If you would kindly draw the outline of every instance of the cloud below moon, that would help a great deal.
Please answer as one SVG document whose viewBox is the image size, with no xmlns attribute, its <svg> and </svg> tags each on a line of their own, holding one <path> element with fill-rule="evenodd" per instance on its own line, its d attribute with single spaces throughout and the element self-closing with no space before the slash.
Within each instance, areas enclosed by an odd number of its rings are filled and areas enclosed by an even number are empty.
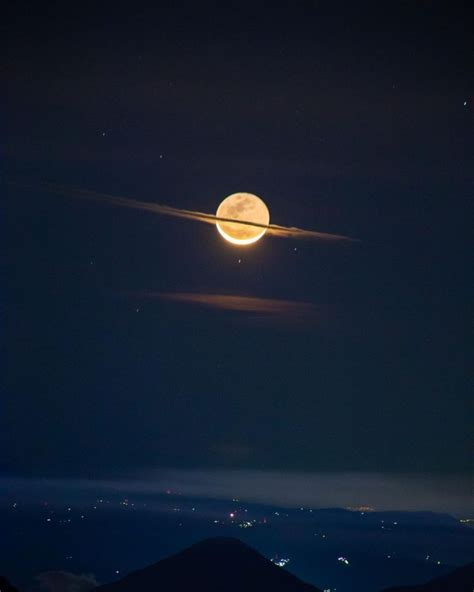
<svg viewBox="0 0 474 592">
<path fill-rule="evenodd" d="M 278 237 L 294 238 L 338 242 L 359 242 L 358 240 L 342 235 L 333 234 L 293 227 L 272 224 L 268 225 L 251 222 L 219 217 L 213 214 L 178 208 L 166 205 L 143 201 L 85 190 L 68 188 L 57 184 L 45 184 L 44 188 L 51 192 L 79 199 L 90 200 L 117 207 L 130 208 L 149 212 L 159 215 L 182 218 L 215 225 L 218 221 L 257 227 L 266 228 L 266 234 Z M 34 187 L 19 183 L 11 183 L 28 188 Z"/>
<path fill-rule="evenodd" d="M 226 294 L 195 292 L 164 292 L 142 291 L 140 292 L 127 292 L 127 296 L 136 299 L 151 301 L 162 301 L 180 305 L 200 307 L 217 312 L 222 311 L 229 313 L 229 318 L 237 319 L 249 322 L 252 326 L 275 327 L 300 330 L 309 328 L 315 325 L 321 326 L 325 324 L 324 318 L 319 308 L 310 302 L 249 296 L 233 294 Z"/>
<path fill-rule="evenodd" d="M 194 304 L 217 309 L 256 314 L 269 315 L 298 317 L 305 316 L 313 316 L 315 312 L 314 304 L 307 302 L 234 295 L 183 292 L 153 293 L 142 293 L 141 295 L 147 298 L 156 298 L 181 303 Z"/>
</svg>

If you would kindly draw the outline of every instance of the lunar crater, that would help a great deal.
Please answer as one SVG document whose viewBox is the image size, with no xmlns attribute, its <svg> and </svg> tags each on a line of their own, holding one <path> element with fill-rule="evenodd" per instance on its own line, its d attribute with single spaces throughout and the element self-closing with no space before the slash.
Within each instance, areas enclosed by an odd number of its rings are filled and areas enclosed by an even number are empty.
<svg viewBox="0 0 474 592">
<path fill-rule="evenodd" d="M 236 193 L 225 198 L 219 206 L 216 215 L 219 218 L 233 219 L 245 222 L 260 224 L 264 226 L 268 226 L 270 220 L 269 211 L 262 199 L 255 195 L 247 193 Z M 259 240 L 266 233 L 266 228 L 223 221 L 217 221 L 216 225 L 219 232 L 225 239 L 234 244 L 243 245 L 251 244 Z"/>
</svg>

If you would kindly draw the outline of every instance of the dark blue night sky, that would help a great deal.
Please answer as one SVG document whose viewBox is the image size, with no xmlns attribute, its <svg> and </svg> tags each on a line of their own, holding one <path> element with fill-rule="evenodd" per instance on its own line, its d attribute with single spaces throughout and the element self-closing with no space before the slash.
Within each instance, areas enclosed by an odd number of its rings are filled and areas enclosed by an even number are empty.
<svg viewBox="0 0 474 592">
<path fill-rule="evenodd" d="M 10 485 L 16 479 L 124 479 L 154 470 L 279 472 L 291 485 L 294 474 L 408 475 L 437 480 L 424 506 L 418 495 L 385 494 L 383 509 L 439 511 L 460 518 L 450 484 L 469 481 L 472 407 L 468 375 L 472 248 L 470 243 L 473 135 L 472 41 L 464 12 L 442 4 L 332 5 L 304 1 L 291 4 L 201 3 L 192 7 L 84 6 L 9 7 L 2 28 L 8 46 L 1 63 L 7 81 L 2 133 L 2 306 L 2 412 L 0 418 L 1 474 Z M 78 198 L 82 190 L 214 214 L 223 197 L 241 190 L 257 194 L 268 204 L 272 223 L 358 238 L 348 243 L 268 236 L 245 248 L 228 244 L 211 225 Z M 143 565 L 155 557 L 145 538 L 131 556 L 120 555 L 125 566 Z M 9 533 L 21 519 L 31 542 L 36 536 L 37 505 L 30 501 L 31 522 L 8 515 Z M 106 579 L 108 554 L 103 561 L 74 566 Z M 15 538 L 16 566 L 21 555 L 30 574 L 38 563 Z M 156 558 L 193 541 L 190 532 L 172 544 L 157 546 Z M 263 528 L 255 541 L 267 555 L 277 550 Z M 295 495 L 279 500 L 279 507 L 298 507 L 297 497 L 306 495 L 298 483 Z M 121 537 L 139 527 L 141 517 L 119 522 Z M 59 539 L 49 536 L 41 553 L 54 558 Z M 160 512 L 152 519 L 164 521 L 165 539 L 176 536 Z M 204 491 L 206 513 L 219 496 Z M 78 535 L 93 539 L 99 524 Z M 2 498 L 7 510 L 14 501 L 8 491 Z M 465 499 L 467 489 L 460 484 L 455 495 Z M 246 481 L 247 502 L 256 499 Z M 454 565 L 465 561 L 461 554 L 449 561 Z M 297 549 L 308 548 L 302 536 Z"/>
</svg>

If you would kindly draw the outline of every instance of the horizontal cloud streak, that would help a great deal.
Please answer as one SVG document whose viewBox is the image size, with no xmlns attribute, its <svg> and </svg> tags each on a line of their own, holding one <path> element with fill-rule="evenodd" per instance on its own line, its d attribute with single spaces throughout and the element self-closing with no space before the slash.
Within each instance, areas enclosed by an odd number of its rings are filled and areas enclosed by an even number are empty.
<svg viewBox="0 0 474 592">
<path fill-rule="evenodd" d="M 472 512 L 474 508 L 469 478 L 461 475 L 418 475 L 359 472 L 326 472 L 314 473 L 247 470 L 225 470 L 219 471 L 187 470 L 166 472 L 168 487 L 180 491 L 183 495 L 222 498 L 236 497 L 254 502 L 259 502 L 292 507 L 304 506 L 309 507 L 346 507 L 371 506 L 378 510 L 427 510 L 450 513 L 463 512 Z M 163 477 L 161 471 L 151 472 L 146 475 L 151 479 Z"/>
<path fill-rule="evenodd" d="M 42 479 L 0 478 L 0 504 L 19 498 L 33 502 L 44 499 L 63 501 L 65 497 L 87 497 L 88 492 L 95 497 L 105 495 L 134 495 L 153 496 L 156 502 L 170 490 L 179 495 L 194 498 L 228 500 L 237 497 L 242 501 L 280 506 L 316 508 L 370 506 L 379 511 L 391 510 L 406 511 L 427 511 L 444 512 L 462 516 L 470 516 L 474 510 L 471 481 L 468 475 L 459 474 L 445 475 L 431 475 L 389 474 L 369 472 L 295 472 L 251 470 L 183 470 L 160 469 L 140 472 L 125 477 L 107 480 L 63 479 Z"/>
<path fill-rule="evenodd" d="M 194 304 L 214 308 L 239 312 L 260 314 L 267 315 L 279 315 L 289 316 L 314 315 L 315 311 L 314 307 L 311 303 L 285 300 L 264 298 L 245 296 L 201 293 L 185 292 L 171 292 L 165 293 L 145 292 L 140 294 L 147 298 L 155 298 L 183 303 Z"/>
<path fill-rule="evenodd" d="M 177 208 L 161 204 L 147 202 L 85 190 L 68 188 L 55 184 L 47 184 L 42 187 L 51 192 L 79 199 L 91 200 L 117 207 L 130 208 L 149 212 L 159 215 L 182 218 L 210 224 L 214 224 L 218 221 L 223 222 L 228 222 L 267 229 L 267 234 L 279 237 L 297 238 L 315 240 L 331 241 L 335 242 L 342 241 L 358 242 L 358 240 L 345 236 L 303 229 L 296 227 L 290 227 L 274 224 L 268 225 L 225 218 L 202 212 Z M 24 188 L 37 189 L 33 186 L 20 183 L 10 183 Z"/>
</svg>

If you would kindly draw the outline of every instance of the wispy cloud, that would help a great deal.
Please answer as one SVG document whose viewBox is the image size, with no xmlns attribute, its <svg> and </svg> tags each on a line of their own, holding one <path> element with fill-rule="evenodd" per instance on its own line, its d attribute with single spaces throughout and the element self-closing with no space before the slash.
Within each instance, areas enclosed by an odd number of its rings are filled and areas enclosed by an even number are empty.
<svg viewBox="0 0 474 592">
<path fill-rule="evenodd" d="M 310 230 L 273 224 L 268 225 L 220 217 L 213 214 L 178 208 L 166 205 L 142 201 L 85 190 L 65 187 L 57 184 L 49 183 L 41 187 L 50 192 L 67 196 L 77 199 L 92 200 L 112 206 L 141 210 L 160 215 L 187 219 L 214 225 L 217 221 L 256 227 L 267 229 L 267 234 L 272 236 L 338 242 L 358 242 L 358 240 L 342 235 L 333 234 Z M 27 189 L 37 189 L 37 186 L 20 183 L 12 182 L 10 183 Z"/>
<path fill-rule="evenodd" d="M 225 311 L 253 325 L 274 326 L 298 329 L 313 326 L 322 322 L 322 317 L 315 305 L 309 302 L 267 298 L 242 295 L 195 292 L 151 292 L 144 291 L 128 293 L 128 296 L 141 299 L 166 301 L 178 304 L 205 308 L 217 311 Z"/>
<path fill-rule="evenodd" d="M 139 294 L 146 298 L 167 300 L 187 304 L 192 304 L 219 309 L 261 315 L 296 317 L 315 317 L 315 309 L 314 305 L 308 302 L 255 297 L 247 296 L 205 293 L 183 292 L 168 292 L 164 293 L 150 292 L 144 292 Z"/>
</svg>

